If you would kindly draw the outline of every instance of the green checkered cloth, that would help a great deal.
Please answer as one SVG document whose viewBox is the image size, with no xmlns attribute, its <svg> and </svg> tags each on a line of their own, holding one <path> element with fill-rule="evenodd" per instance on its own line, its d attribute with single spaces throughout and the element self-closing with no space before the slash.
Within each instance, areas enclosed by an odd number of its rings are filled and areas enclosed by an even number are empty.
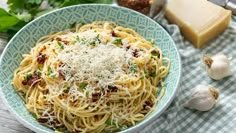
<svg viewBox="0 0 236 133">
<path fill-rule="evenodd" d="M 198 49 L 194 48 L 192 44 L 184 39 L 181 35 L 179 28 L 175 25 L 168 24 L 168 23 L 162 16 L 156 21 L 162 25 L 169 33 L 172 37 L 178 48 L 181 56 L 182 62 L 182 79 L 175 98 L 172 103 L 166 111 L 157 119 L 152 124 L 148 126 L 140 132 L 151 133 L 236 133 L 236 76 L 235 74 L 222 80 L 218 81 L 211 80 L 208 76 L 207 73 L 202 64 L 201 59 L 204 54 L 208 54 L 213 55 L 217 53 L 223 53 L 233 58 L 231 62 L 233 74 L 236 70 L 236 58 L 236 16 L 233 16 L 231 23 L 228 29 L 214 40 L 209 43 L 206 47 L 202 49 Z M 216 88 L 220 91 L 220 98 L 219 102 L 214 109 L 207 112 L 202 112 L 185 108 L 181 105 L 189 98 L 191 94 L 191 90 L 199 84 L 211 85 Z"/>
</svg>

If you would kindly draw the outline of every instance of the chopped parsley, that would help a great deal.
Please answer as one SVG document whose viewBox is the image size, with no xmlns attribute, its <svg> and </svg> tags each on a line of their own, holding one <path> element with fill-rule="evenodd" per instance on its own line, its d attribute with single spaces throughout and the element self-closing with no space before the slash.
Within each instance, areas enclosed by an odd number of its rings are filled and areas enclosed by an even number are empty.
<svg viewBox="0 0 236 133">
<path fill-rule="evenodd" d="M 27 81 L 28 80 L 32 77 L 32 76 L 33 75 L 29 73 L 25 75 L 27 76 L 25 77 Z"/>
<path fill-rule="evenodd" d="M 150 77 L 156 77 L 157 75 L 155 71 L 156 70 L 151 70 L 151 72 L 149 74 Z"/>
<path fill-rule="evenodd" d="M 122 39 L 118 38 L 114 40 L 113 43 L 114 44 L 116 45 L 121 44 L 121 40 Z"/>
<path fill-rule="evenodd" d="M 156 56 L 159 57 L 160 55 L 160 53 L 155 51 L 152 51 L 151 54 L 152 56 Z"/>
<path fill-rule="evenodd" d="M 87 86 L 83 81 L 81 84 L 80 82 L 79 88 L 84 89 L 82 90 L 86 89 L 86 85 Z"/>
<path fill-rule="evenodd" d="M 89 43 L 89 44 L 93 46 L 97 45 L 96 44 L 96 41 L 94 40 Z"/>
<path fill-rule="evenodd" d="M 120 125 L 115 125 L 117 124 L 111 121 L 112 120 L 107 120 L 105 123 L 105 124 L 110 125 L 116 126 L 117 128 L 117 126 L 120 127 Z"/>
<path fill-rule="evenodd" d="M 63 91 L 69 91 L 70 87 L 65 87 L 64 86 Z"/>
<path fill-rule="evenodd" d="M 79 42 L 82 40 L 80 38 L 77 34 L 76 40 Z"/>
<path fill-rule="evenodd" d="M 152 77 L 156 77 L 157 76 L 156 73 L 150 73 L 149 76 Z"/>
<path fill-rule="evenodd" d="M 35 72 L 39 75 L 41 75 L 42 74 L 40 70 L 39 69 Z"/>
<path fill-rule="evenodd" d="M 52 74 L 52 70 L 51 67 L 48 67 L 47 70 L 47 76 L 51 75 Z"/>
<path fill-rule="evenodd" d="M 58 45 L 60 49 L 64 49 L 64 47 L 63 43 L 62 43 L 59 41 L 57 41 Z"/>
<path fill-rule="evenodd" d="M 87 89 L 86 92 L 85 92 L 87 96 L 89 95 L 89 91 Z"/>
<path fill-rule="evenodd" d="M 145 77 L 145 76 L 143 76 L 139 78 L 141 79 L 139 80 L 143 80 Z"/>
<path fill-rule="evenodd" d="M 31 115 L 36 119 L 38 119 L 37 115 L 34 113 Z"/>
<path fill-rule="evenodd" d="M 130 61 L 129 66 L 130 72 L 133 73 L 137 72 L 137 67 L 135 63 L 131 63 Z"/>
<path fill-rule="evenodd" d="M 143 71 L 143 75 L 144 76 L 140 77 L 140 80 L 144 79 L 145 77 L 146 79 L 147 73 L 145 68 Z"/>
</svg>

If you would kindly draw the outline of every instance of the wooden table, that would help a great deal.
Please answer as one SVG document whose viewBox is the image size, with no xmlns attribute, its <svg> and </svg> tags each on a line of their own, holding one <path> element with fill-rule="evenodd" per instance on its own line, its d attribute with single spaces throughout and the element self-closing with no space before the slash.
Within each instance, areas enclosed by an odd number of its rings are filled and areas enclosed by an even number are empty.
<svg viewBox="0 0 236 133">
<path fill-rule="evenodd" d="M 14 116 L 8 111 L 6 106 L 3 103 L 1 99 L 0 100 L 0 133 L 32 133 L 32 131 L 28 129 L 18 122 Z M 1 38 L 5 38 L 0 35 L 0 56 L 1 56 L 2 51 L 6 44 L 6 40 L 2 39 Z M 1 8 L 5 8 L 6 10 L 6 0 L 0 0 L 0 6 Z"/>
<path fill-rule="evenodd" d="M 6 106 L 4 104 L 0 98 L 0 133 L 32 133 L 32 131 L 28 129 L 18 122 L 14 116 L 8 111 Z M 2 39 L 1 38 L 0 36 L 0 57 L 2 52 L 2 51 L 6 44 L 6 41 Z"/>
</svg>

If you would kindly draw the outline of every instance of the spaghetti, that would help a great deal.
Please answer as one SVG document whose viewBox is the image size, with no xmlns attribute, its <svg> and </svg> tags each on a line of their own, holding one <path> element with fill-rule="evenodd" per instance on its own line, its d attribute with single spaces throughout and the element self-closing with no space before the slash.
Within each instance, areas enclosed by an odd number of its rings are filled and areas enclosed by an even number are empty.
<svg viewBox="0 0 236 133">
<path fill-rule="evenodd" d="M 154 109 L 156 104 L 164 93 L 164 86 L 163 79 L 167 76 L 170 66 L 170 62 L 168 58 L 163 57 L 162 51 L 151 42 L 146 40 L 133 30 L 119 26 L 111 22 L 103 21 L 97 21 L 90 24 L 79 24 L 74 28 L 42 37 L 37 43 L 35 47 L 31 49 L 30 53 L 23 55 L 24 58 L 19 67 L 15 72 L 13 82 L 13 86 L 19 93 L 23 99 L 28 110 L 36 117 L 37 121 L 58 131 L 81 132 L 108 132 L 121 130 L 133 125 L 141 121 Z"/>
</svg>

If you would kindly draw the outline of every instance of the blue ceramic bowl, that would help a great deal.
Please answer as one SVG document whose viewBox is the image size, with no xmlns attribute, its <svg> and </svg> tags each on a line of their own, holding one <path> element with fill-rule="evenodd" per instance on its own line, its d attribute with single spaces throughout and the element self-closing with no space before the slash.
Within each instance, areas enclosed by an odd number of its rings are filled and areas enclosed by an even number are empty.
<svg viewBox="0 0 236 133">
<path fill-rule="evenodd" d="M 83 5 L 73 6 L 57 10 L 47 14 L 40 17 L 28 24 L 17 33 L 11 40 L 8 44 L 3 53 L 0 62 L 0 95 L 5 104 L 9 107 L 9 109 L 21 123 L 33 131 L 42 133 L 47 132 L 53 132 L 53 130 L 39 124 L 32 116 L 27 110 L 22 100 L 18 95 L 14 89 L 11 84 L 12 79 L 14 70 L 18 67 L 22 59 L 23 59 L 22 54 L 28 53 L 35 44 L 37 40 L 41 37 L 49 34 L 54 31 L 61 31 L 69 28 L 71 23 L 78 22 L 91 23 L 91 22 L 100 20 L 101 21 L 112 21 L 124 27 L 132 28 L 145 38 L 148 39 L 154 39 L 156 43 L 161 49 L 165 57 L 167 57 L 171 60 L 171 64 L 170 71 L 168 75 L 165 80 L 166 90 L 164 95 L 152 113 L 142 121 L 136 125 L 129 128 L 120 132 L 134 132 L 139 131 L 154 121 L 158 121 L 158 116 L 160 116 L 172 101 L 174 97 L 180 80 L 181 72 L 181 63 L 179 54 L 174 42 L 165 30 L 157 23 L 151 19 L 137 12 L 121 7 L 114 6 L 108 5 L 99 5 Z"/>
</svg>

